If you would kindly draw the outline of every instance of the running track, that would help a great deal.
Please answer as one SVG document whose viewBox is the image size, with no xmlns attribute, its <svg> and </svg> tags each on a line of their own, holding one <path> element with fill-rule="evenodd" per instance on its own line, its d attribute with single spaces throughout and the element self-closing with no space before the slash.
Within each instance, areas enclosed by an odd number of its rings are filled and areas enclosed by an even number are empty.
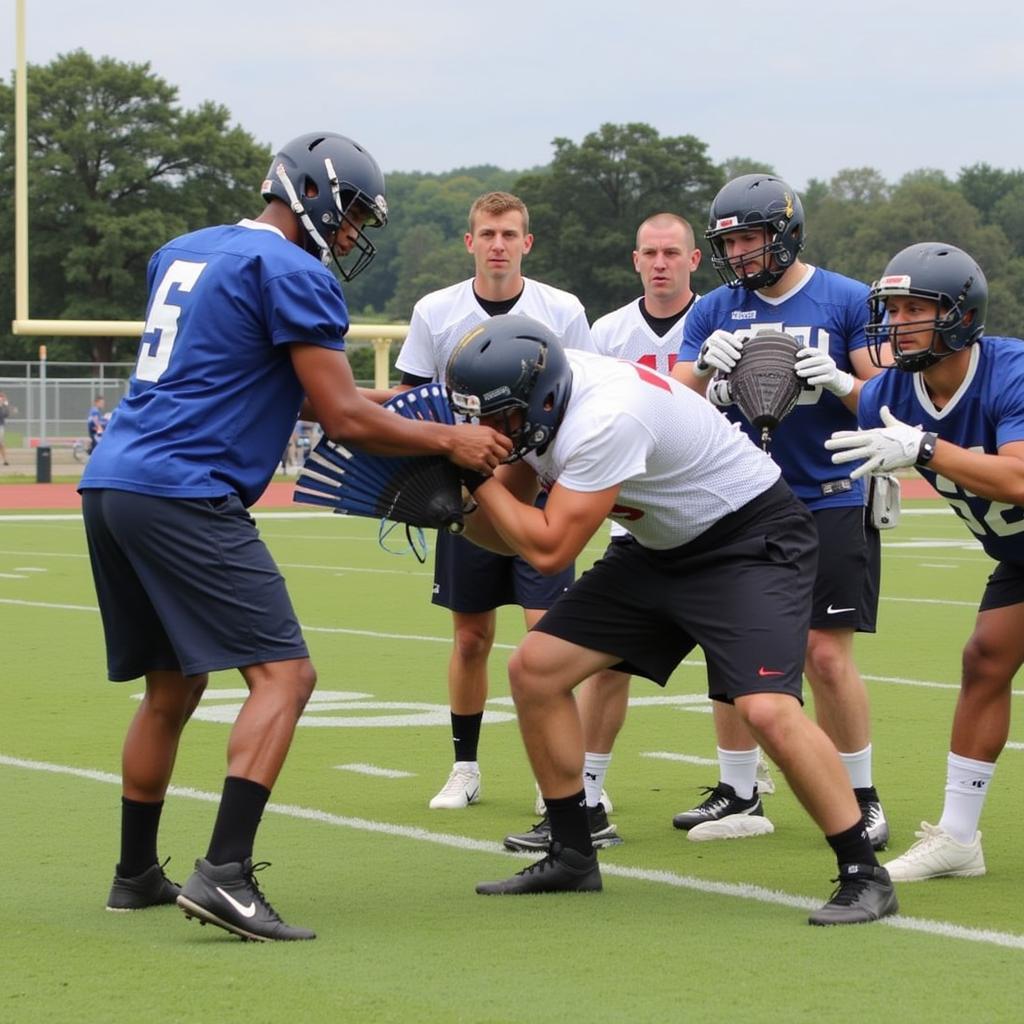
<svg viewBox="0 0 1024 1024">
<path fill-rule="evenodd" d="M 29 509 L 78 509 L 81 502 L 74 483 L 52 483 L 48 484 L 0 484 L 0 510 Z M 293 506 L 292 497 L 294 481 L 275 481 L 270 484 L 254 508 L 287 508 Z M 938 498 L 937 494 L 920 476 L 901 480 L 902 495 L 906 498 Z M 307 511 L 310 506 L 303 506 Z"/>
</svg>

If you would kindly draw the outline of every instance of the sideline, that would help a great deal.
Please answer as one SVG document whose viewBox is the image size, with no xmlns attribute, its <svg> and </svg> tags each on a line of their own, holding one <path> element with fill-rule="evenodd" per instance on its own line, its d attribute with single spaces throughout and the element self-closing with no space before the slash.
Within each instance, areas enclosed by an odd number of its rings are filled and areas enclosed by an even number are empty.
<svg viewBox="0 0 1024 1024">
<path fill-rule="evenodd" d="M 531 858 L 536 854 L 510 854 L 497 842 L 472 839 L 448 833 L 433 832 L 426 829 L 333 814 L 315 809 L 271 802 L 266 805 L 265 812 L 306 821 L 450 847 L 458 850 L 502 855 L 518 859 Z M 820 906 L 821 901 L 749 884 L 722 883 L 674 873 L 605 863 L 600 867 L 603 875 L 803 910 L 811 910 Z M 1024 951 L 1024 935 L 962 926 L 947 922 L 898 915 L 883 919 L 875 924 L 946 938 Z M 0 755 L 0 766 L 49 773 L 120 786 L 121 778 L 111 773 Z M 219 803 L 220 794 L 172 785 L 167 791 L 171 795 L 212 803 Z"/>
</svg>

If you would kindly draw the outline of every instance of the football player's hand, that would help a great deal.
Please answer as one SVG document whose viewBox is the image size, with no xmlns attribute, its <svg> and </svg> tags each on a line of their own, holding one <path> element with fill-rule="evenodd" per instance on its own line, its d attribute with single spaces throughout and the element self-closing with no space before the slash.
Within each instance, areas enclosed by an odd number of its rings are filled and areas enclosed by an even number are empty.
<svg viewBox="0 0 1024 1024">
<path fill-rule="evenodd" d="M 724 407 L 733 403 L 728 380 L 722 377 L 712 380 L 707 390 L 706 396 L 709 401 L 716 406 L 720 407 Z"/>
<path fill-rule="evenodd" d="M 492 478 L 490 474 L 483 474 L 471 469 L 462 469 L 460 472 L 460 478 L 463 485 L 470 495 L 473 495 L 479 486 Z"/>
<path fill-rule="evenodd" d="M 849 474 L 851 479 L 857 479 L 869 473 L 883 472 L 915 465 L 918 460 L 925 432 L 900 421 L 893 416 L 887 406 L 883 406 L 879 412 L 884 426 L 866 430 L 834 432 L 825 443 L 825 448 L 835 453 L 831 460 L 835 465 L 861 460 L 866 460 Z"/>
<path fill-rule="evenodd" d="M 448 458 L 458 466 L 489 476 L 497 466 L 503 462 L 510 453 L 513 446 L 512 441 L 503 434 L 490 427 L 479 425 L 457 424 L 454 428 L 452 448 L 448 453 Z"/>
<path fill-rule="evenodd" d="M 854 378 L 851 374 L 839 369 L 834 360 L 827 352 L 812 346 L 808 346 L 799 350 L 796 357 L 795 372 L 805 384 L 812 387 L 820 386 L 841 398 L 849 394 L 854 388 Z"/>
<path fill-rule="evenodd" d="M 716 369 L 727 374 L 735 368 L 742 354 L 743 338 L 719 328 L 706 339 L 693 366 L 694 374 L 701 378 L 709 376 Z"/>
</svg>

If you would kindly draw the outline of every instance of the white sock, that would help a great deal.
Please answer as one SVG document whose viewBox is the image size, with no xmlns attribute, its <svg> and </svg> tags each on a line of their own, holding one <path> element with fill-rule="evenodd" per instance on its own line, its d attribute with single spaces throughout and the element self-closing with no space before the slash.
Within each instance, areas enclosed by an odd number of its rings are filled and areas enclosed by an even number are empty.
<svg viewBox="0 0 1024 1024">
<path fill-rule="evenodd" d="M 585 752 L 585 760 L 583 778 L 587 807 L 596 807 L 600 800 L 605 778 L 613 753 L 601 753 Z"/>
<path fill-rule="evenodd" d="M 860 751 L 845 753 L 840 751 L 839 755 L 850 777 L 852 788 L 857 789 L 872 787 L 872 747 L 870 743 Z"/>
<path fill-rule="evenodd" d="M 994 774 L 995 763 L 979 761 L 963 757 L 950 752 L 947 759 L 947 777 L 944 807 L 939 826 L 958 842 L 965 844 L 972 842 L 977 831 L 989 784 Z"/>
<path fill-rule="evenodd" d="M 750 750 L 730 751 L 718 747 L 717 753 L 720 770 L 720 782 L 731 786 L 739 799 L 748 800 L 752 798 L 756 781 L 757 767 L 760 753 L 758 746 Z"/>
</svg>

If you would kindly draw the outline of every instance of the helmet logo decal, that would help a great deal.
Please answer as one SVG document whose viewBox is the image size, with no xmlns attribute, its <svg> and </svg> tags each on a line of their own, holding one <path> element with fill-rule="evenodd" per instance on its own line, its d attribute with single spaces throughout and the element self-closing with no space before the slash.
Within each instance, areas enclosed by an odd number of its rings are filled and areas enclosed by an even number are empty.
<svg viewBox="0 0 1024 1024">
<path fill-rule="evenodd" d="M 480 416 L 481 404 L 478 396 L 455 392 L 451 392 L 451 398 L 452 402 L 459 411 L 471 416 Z"/>
<path fill-rule="evenodd" d="M 717 219 L 715 225 L 715 230 L 721 230 L 738 226 L 739 224 L 739 218 L 734 216 Z"/>
<path fill-rule="evenodd" d="M 878 282 L 876 286 L 878 290 L 884 290 L 888 292 L 909 292 L 911 285 L 911 279 L 910 275 L 889 275 L 881 278 Z"/>
<path fill-rule="evenodd" d="M 793 217 L 794 210 L 793 195 L 788 191 L 784 193 L 785 204 L 785 216 L 787 220 Z"/>
<path fill-rule="evenodd" d="M 483 401 L 488 402 L 496 398 L 511 395 L 511 388 L 507 385 L 503 385 L 495 389 L 484 394 Z"/>
</svg>

